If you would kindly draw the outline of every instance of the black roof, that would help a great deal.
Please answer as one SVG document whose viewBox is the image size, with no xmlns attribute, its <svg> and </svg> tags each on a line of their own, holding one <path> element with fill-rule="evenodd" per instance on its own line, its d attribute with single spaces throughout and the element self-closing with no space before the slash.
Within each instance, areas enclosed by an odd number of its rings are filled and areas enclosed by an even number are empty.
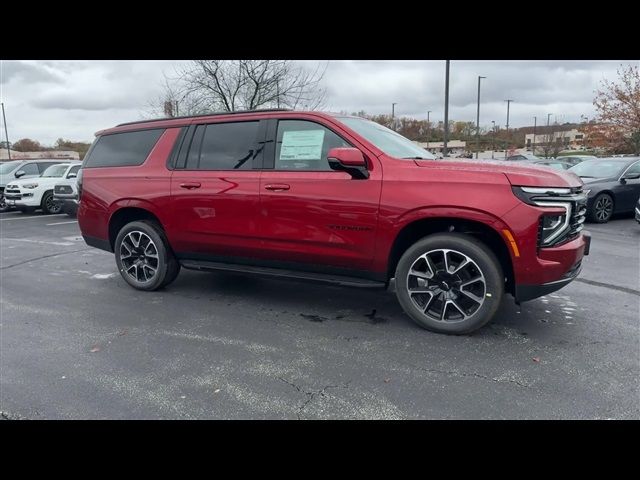
<svg viewBox="0 0 640 480">
<path fill-rule="evenodd" d="M 265 109 L 247 110 L 227 112 L 215 112 L 203 114 L 172 117 L 168 117 L 152 119 L 140 120 L 131 122 L 127 122 L 116 125 L 118 127 L 128 125 L 133 125 L 137 124 L 182 119 L 195 118 L 215 116 L 230 115 L 239 114 L 254 113 L 267 112 L 290 111 L 290 109 L 282 108 L 274 108 L 272 109 Z"/>
</svg>

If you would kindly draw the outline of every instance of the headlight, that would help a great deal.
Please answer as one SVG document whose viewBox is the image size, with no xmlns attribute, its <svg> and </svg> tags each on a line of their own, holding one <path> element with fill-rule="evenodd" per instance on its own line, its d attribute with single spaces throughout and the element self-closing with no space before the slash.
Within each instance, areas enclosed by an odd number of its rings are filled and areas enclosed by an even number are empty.
<svg viewBox="0 0 640 480">
<path fill-rule="evenodd" d="M 38 183 L 28 183 L 30 184 L 26 184 L 22 185 L 23 188 L 32 189 L 34 189 L 38 187 Z"/>
<path fill-rule="evenodd" d="M 572 206 L 571 203 L 559 202 L 536 202 L 536 205 L 544 207 L 560 208 L 564 209 L 564 214 L 550 213 L 546 213 L 541 216 L 540 221 L 541 234 L 540 241 L 540 246 L 548 246 L 553 244 L 569 227 Z"/>
</svg>

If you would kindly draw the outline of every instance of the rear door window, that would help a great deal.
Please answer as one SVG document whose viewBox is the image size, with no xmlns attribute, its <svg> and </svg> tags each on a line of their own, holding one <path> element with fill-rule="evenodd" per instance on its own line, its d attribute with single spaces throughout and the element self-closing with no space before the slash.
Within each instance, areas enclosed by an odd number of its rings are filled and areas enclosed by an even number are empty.
<svg viewBox="0 0 640 480">
<path fill-rule="evenodd" d="M 84 164 L 85 168 L 102 167 L 137 166 L 144 162 L 164 131 L 164 128 L 131 132 L 127 132 L 105 135 L 101 136 L 92 148 L 85 159 Z"/>
<path fill-rule="evenodd" d="M 192 170 L 248 170 L 253 168 L 253 162 L 259 152 L 258 143 L 259 121 L 246 121 L 244 122 L 230 122 L 199 125 L 196 129 L 187 160 L 187 169 Z"/>
</svg>

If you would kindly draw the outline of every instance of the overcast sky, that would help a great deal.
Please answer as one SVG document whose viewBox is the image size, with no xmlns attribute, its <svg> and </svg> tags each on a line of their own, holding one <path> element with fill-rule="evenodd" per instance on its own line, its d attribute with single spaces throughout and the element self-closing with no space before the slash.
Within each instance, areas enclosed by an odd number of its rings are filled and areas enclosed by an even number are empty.
<svg viewBox="0 0 640 480">
<path fill-rule="evenodd" d="M 163 72 L 171 74 L 181 62 L 169 61 L 0 61 L 0 96 L 5 105 L 9 138 L 14 141 L 27 136 L 49 146 L 59 137 L 77 141 L 91 141 L 95 131 L 123 122 L 140 119 L 148 110 L 149 101 L 162 92 Z M 547 114 L 552 113 L 551 122 L 580 121 L 581 114 L 591 118 L 594 114 L 592 103 L 594 92 L 603 78 L 614 80 L 619 64 L 631 64 L 639 61 L 452 61 L 450 75 L 450 103 L 449 116 L 451 120 L 476 121 L 477 75 L 488 77 L 482 83 L 480 125 L 490 126 L 492 120 L 503 127 L 506 122 L 506 98 L 513 99 L 510 112 L 510 126 L 517 127 L 533 124 L 533 117 L 538 116 L 538 123 L 546 122 Z M 369 113 L 390 113 L 392 101 L 396 103 L 396 115 L 426 118 L 426 111 L 431 110 L 431 121 L 443 121 L 445 61 L 329 61 L 324 80 L 327 91 L 326 109 L 332 111 L 365 111 Z M 302 62 L 304 66 L 313 67 L 318 62 Z M 5 139 L 4 128 L 0 138 Z"/>
</svg>

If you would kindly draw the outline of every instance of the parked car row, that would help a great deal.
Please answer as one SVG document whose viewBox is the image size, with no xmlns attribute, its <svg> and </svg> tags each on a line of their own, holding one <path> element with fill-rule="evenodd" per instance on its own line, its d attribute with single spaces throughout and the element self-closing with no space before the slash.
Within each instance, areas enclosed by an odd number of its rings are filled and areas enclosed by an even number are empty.
<svg viewBox="0 0 640 480">
<path fill-rule="evenodd" d="M 0 165 L 0 186 L 2 193 L 0 211 L 4 212 L 11 208 L 15 208 L 23 212 L 31 212 L 41 208 L 44 214 L 56 214 L 62 211 L 74 216 L 77 204 L 77 193 L 76 180 L 81 163 L 77 162 L 54 160 L 33 160 L 31 161 L 18 161 L 8 162 Z"/>
</svg>

